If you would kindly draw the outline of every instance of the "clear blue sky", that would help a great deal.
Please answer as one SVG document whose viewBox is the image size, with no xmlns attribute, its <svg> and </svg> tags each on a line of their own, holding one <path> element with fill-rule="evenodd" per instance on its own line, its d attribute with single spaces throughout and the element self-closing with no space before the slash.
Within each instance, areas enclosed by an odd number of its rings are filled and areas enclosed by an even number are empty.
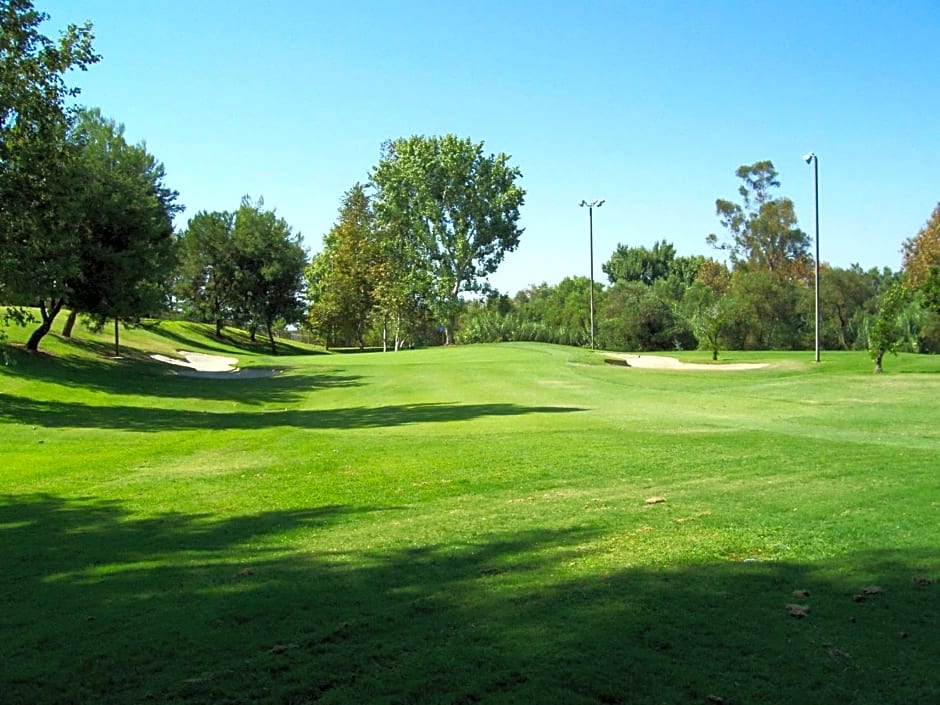
<svg viewBox="0 0 940 705">
<path fill-rule="evenodd" d="M 801 227 L 813 235 L 813 171 L 801 158 L 811 150 L 819 156 L 821 259 L 834 265 L 900 268 L 900 244 L 921 228 L 940 199 L 940 6 L 936 0 L 896 2 L 607 2 L 270 0 L 36 0 L 36 7 L 52 15 L 47 34 L 70 22 L 92 21 L 102 61 L 70 79 L 82 88 L 81 102 L 124 124 L 130 141 L 146 141 L 187 209 L 179 225 L 200 210 L 235 210 L 243 194 L 261 197 L 302 234 L 311 253 L 319 250 L 346 189 L 367 178 L 385 140 L 417 134 L 453 134 L 484 142 L 486 153 L 507 152 L 522 171 L 527 197 L 522 212 L 523 240 L 490 281 L 509 295 L 531 284 L 588 274 L 588 216 L 580 200 L 607 199 L 594 214 L 595 279 L 618 244 L 649 246 L 665 238 L 683 255 L 712 254 L 704 241 L 709 232 L 721 233 L 714 206 L 716 197 L 737 199 L 736 167 L 769 158 L 780 172 L 781 194 L 794 199 Z"/>
</svg>

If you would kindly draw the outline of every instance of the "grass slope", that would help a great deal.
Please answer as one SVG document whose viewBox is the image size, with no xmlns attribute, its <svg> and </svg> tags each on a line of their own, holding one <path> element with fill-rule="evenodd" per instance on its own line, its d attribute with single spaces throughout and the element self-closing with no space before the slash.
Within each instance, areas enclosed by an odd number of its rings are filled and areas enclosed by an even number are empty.
<svg viewBox="0 0 940 705">
<path fill-rule="evenodd" d="M 9 350 L 13 364 L 0 370 L 0 703 L 15 703 L 834 703 L 937 702 L 940 655 L 937 450 L 940 445 L 940 360 L 901 355 L 877 378 L 863 355 L 827 353 L 819 366 L 804 354 L 733 354 L 728 361 L 770 361 L 766 369 L 743 372 L 638 370 L 611 366 L 581 350 L 532 344 L 474 346 L 368 355 L 330 355 L 297 345 L 272 358 L 240 337 L 217 342 L 197 325 L 167 323 L 122 334 L 122 360 L 110 360 L 107 335 L 43 341 L 47 356 Z M 283 369 L 276 378 L 227 381 L 181 377 L 146 356 L 180 349 L 234 355 L 245 365 Z"/>
</svg>

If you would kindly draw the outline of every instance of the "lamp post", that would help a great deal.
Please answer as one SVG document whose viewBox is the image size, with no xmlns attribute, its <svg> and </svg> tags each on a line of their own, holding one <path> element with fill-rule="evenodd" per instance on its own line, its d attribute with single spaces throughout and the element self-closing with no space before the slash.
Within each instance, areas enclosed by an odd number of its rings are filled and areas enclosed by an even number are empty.
<svg viewBox="0 0 940 705">
<path fill-rule="evenodd" d="M 811 152 L 804 156 L 804 161 L 808 164 L 812 163 L 814 171 L 814 195 L 815 235 L 815 266 L 814 270 L 815 290 L 815 362 L 820 363 L 820 322 L 821 318 L 820 309 L 820 268 L 819 245 L 819 202 L 818 179 L 818 156 Z"/>
<path fill-rule="evenodd" d="M 589 242 L 590 264 L 590 337 L 591 349 L 595 350 L 594 302 L 594 293 L 593 288 L 594 284 L 593 271 L 593 207 L 600 207 L 604 204 L 605 200 L 597 200 L 590 202 L 582 200 L 580 204 L 581 207 L 588 207 L 589 211 Z"/>
</svg>

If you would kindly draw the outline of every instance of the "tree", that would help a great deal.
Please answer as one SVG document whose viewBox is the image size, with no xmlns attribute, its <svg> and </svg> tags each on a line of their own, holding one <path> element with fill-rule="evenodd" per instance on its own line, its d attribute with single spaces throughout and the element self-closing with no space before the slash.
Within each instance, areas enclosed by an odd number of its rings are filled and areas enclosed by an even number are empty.
<svg viewBox="0 0 940 705">
<path fill-rule="evenodd" d="M 728 231 L 728 239 L 721 242 L 716 234 L 710 234 L 706 240 L 713 247 L 727 251 L 733 267 L 754 271 L 767 271 L 781 278 L 808 280 L 812 265 L 812 257 L 809 250 L 811 238 L 798 228 L 793 203 L 789 198 L 774 198 L 769 191 L 780 186 L 773 163 L 768 160 L 739 167 L 735 174 L 745 182 L 738 188 L 742 201 L 740 205 L 724 199 L 716 199 L 716 211 L 722 225 Z"/>
<path fill-rule="evenodd" d="M 272 354 L 277 354 L 273 331 L 276 323 L 292 324 L 303 321 L 303 307 L 302 298 L 306 254 L 301 244 L 299 233 L 295 235 L 285 220 L 276 216 L 275 212 L 263 210 L 263 200 L 253 204 L 249 197 L 245 196 L 236 214 L 232 236 L 233 286 L 236 317 L 247 326 L 253 341 L 258 327 L 265 329 L 269 340 Z"/>
<path fill-rule="evenodd" d="M 729 298 L 715 295 L 713 291 L 703 284 L 696 282 L 690 287 L 687 306 L 687 318 L 700 348 L 710 350 L 713 361 L 717 361 L 723 345 L 725 329 L 732 312 Z"/>
<path fill-rule="evenodd" d="M 598 337 L 602 348 L 616 350 L 643 351 L 676 349 L 694 345 L 695 341 L 684 321 L 679 318 L 670 303 L 661 296 L 657 288 L 635 282 L 619 282 L 605 292 L 603 304 L 600 308 Z"/>
<path fill-rule="evenodd" d="M 73 313 L 85 313 L 99 329 L 107 319 L 131 323 L 143 316 L 165 308 L 168 300 L 170 278 L 175 265 L 172 217 L 183 209 L 177 202 L 178 193 L 165 186 L 165 168 L 148 152 L 143 144 L 131 145 L 125 141 L 123 126 L 105 118 L 96 109 L 81 112 L 71 138 L 79 150 L 78 166 L 82 181 L 80 219 L 85 231 L 81 240 L 81 274 L 70 285 L 69 303 Z"/>
<path fill-rule="evenodd" d="M 55 43 L 40 32 L 39 26 L 49 17 L 35 10 L 30 0 L 0 0 L 0 294 L 7 303 L 39 306 L 45 332 L 65 302 L 65 277 L 77 271 L 74 245 L 79 234 L 72 225 L 75 212 L 75 194 L 81 191 L 71 164 L 76 154 L 66 141 L 71 116 L 65 102 L 78 94 L 78 89 L 66 85 L 64 76 L 70 69 L 85 69 L 99 59 L 92 48 L 91 24 L 69 25 Z"/>
<path fill-rule="evenodd" d="M 186 314 L 198 320 L 214 323 L 216 335 L 221 337 L 225 321 L 233 316 L 235 301 L 233 282 L 235 278 L 232 241 L 235 215 L 230 212 L 211 212 L 201 211 L 191 218 L 177 243 L 179 262 L 176 285 L 176 293 L 187 308 Z"/>
<path fill-rule="evenodd" d="M 306 271 L 309 298 L 311 302 L 308 319 L 313 328 L 325 333 L 327 345 L 331 344 L 337 331 L 346 329 L 362 350 L 365 345 L 365 336 L 370 316 L 376 304 L 375 287 L 380 274 L 377 270 L 381 253 L 370 199 L 363 184 L 357 183 L 344 196 L 337 222 L 324 237 L 324 250 L 313 261 Z"/>
<path fill-rule="evenodd" d="M 602 265 L 602 269 L 612 285 L 618 282 L 641 282 L 650 286 L 661 280 L 672 278 L 680 289 L 690 285 L 695 278 L 698 270 L 706 259 L 701 256 L 682 257 L 677 255 L 674 246 L 665 240 L 656 242 L 651 249 L 644 246 L 630 247 L 619 244 L 608 262 Z"/>
<path fill-rule="evenodd" d="M 822 331 L 822 339 L 823 347 L 830 349 L 840 348 L 846 350 L 854 349 L 862 329 L 866 317 L 874 312 L 874 307 L 880 286 L 880 277 L 877 270 L 865 272 L 856 264 L 847 269 L 835 267 L 826 267 L 822 269 L 820 278 Z M 807 296 L 805 315 L 810 316 L 813 301 Z"/>
<path fill-rule="evenodd" d="M 164 167 L 141 145 L 129 145 L 123 137 L 123 127 L 104 117 L 96 109 L 79 112 L 67 138 L 66 148 L 72 153 L 67 167 L 59 176 L 59 184 L 72 187 L 71 195 L 62 194 L 57 201 L 60 216 L 69 216 L 59 224 L 56 239 L 37 238 L 38 248 L 26 254 L 25 278 L 48 266 L 47 273 L 34 279 L 32 291 L 39 299 L 42 321 L 27 341 L 27 349 L 36 350 L 63 305 L 72 308 L 65 334 L 69 334 L 76 315 L 84 313 L 99 330 L 108 318 L 129 323 L 166 306 L 169 278 L 174 266 L 172 216 L 182 208 L 176 204 L 177 193 L 164 185 Z M 17 288 L 24 293 L 30 289 L 24 281 Z"/>
<path fill-rule="evenodd" d="M 731 299 L 724 332 L 730 347 L 736 349 L 774 349 L 789 350 L 802 349 L 806 346 L 808 329 L 806 316 L 800 316 L 799 305 L 801 288 L 791 280 L 784 280 L 767 271 L 736 271 L 732 274 L 728 295 Z"/>
<path fill-rule="evenodd" d="M 927 222 L 915 236 L 905 241 L 903 245 L 903 268 L 907 275 L 907 286 L 914 291 L 921 290 L 929 307 L 936 312 L 940 312 L 940 203 L 938 203 Z"/>
<path fill-rule="evenodd" d="M 887 289 L 882 297 L 878 310 L 871 322 L 868 335 L 869 353 L 875 364 L 874 373 L 883 373 L 883 358 L 886 353 L 896 353 L 898 346 L 904 338 L 904 331 L 900 320 L 902 311 L 909 301 L 909 291 L 899 283 L 894 283 Z"/>
<path fill-rule="evenodd" d="M 485 278 L 497 270 L 506 253 L 517 248 L 522 231 L 517 225 L 525 192 L 515 183 L 521 176 L 519 169 L 510 165 L 506 154 L 483 156 L 483 144 L 447 135 L 443 137 L 415 136 L 396 140 L 384 146 L 382 157 L 370 176 L 376 189 L 375 210 L 380 227 L 403 239 L 401 249 L 409 259 L 409 268 L 431 284 L 428 300 L 434 312 L 446 326 L 446 343 L 453 343 L 461 291 L 478 291 L 485 288 Z"/>
<path fill-rule="evenodd" d="M 664 240 L 655 243 L 651 249 L 644 247 L 629 247 L 619 243 L 610 260 L 602 265 L 602 270 L 608 277 L 611 284 L 615 284 L 619 281 L 628 282 L 639 282 L 650 285 L 657 280 L 666 277 L 670 272 L 672 264 L 676 256 L 674 245 Z"/>
</svg>

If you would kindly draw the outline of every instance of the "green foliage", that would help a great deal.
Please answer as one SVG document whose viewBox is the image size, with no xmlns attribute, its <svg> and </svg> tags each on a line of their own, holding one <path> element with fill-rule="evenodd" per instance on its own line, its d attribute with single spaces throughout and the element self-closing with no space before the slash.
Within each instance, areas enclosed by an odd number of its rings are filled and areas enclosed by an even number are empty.
<svg viewBox="0 0 940 705">
<path fill-rule="evenodd" d="M 721 242 L 716 234 L 708 235 L 707 242 L 714 247 L 727 251 L 734 267 L 754 271 L 767 271 L 782 279 L 795 278 L 806 280 L 812 265 L 812 258 L 809 250 L 810 238 L 798 228 L 793 203 L 789 198 L 774 198 L 769 191 L 780 186 L 773 163 L 767 160 L 739 167 L 735 174 L 744 182 L 739 188 L 741 204 L 723 199 L 716 199 L 716 211 L 722 226 L 728 231 L 728 239 Z"/>
<path fill-rule="evenodd" d="M 935 311 L 940 311 L 940 296 L 937 296 L 937 271 L 940 266 L 940 203 L 938 203 L 927 222 L 916 235 L 903 243 L 903 268 L 907 275 L 907 285 L 914 290 L 925 288 L 930 294 L 928 301 Z"/>
<path fill-rule="evenodd" d="M 600 347 L 611 350 L 642 351 L 685 349 L 696 346 L 696 341 L 686 323 L 657 288 L 638 283 L 619 282 L 606 292 L 598 326 L 598 338 Z"/>
<path fill-rule="evenodd" d="M 553 326 L 541 321 L 532 320 L 510 312 L 493 311 L 480 307 L 470 306 L 461 317 L 457 340 L 460 343 L 479 343 L 518 342 L 529 341 L 574 346 L 584 345 L 584 330 L 578 329 L 573 331 L 563 326 Z"/>
<path fill-rule="evenodd" d="M 807 290 L 793 280 L 785 280 L 767 270 L 735 270 L 727 293 L 731 300 L 727 305 L 730 311 L 730 320 L 726 328 L 727 347 L 732 349 L 793 350 L 807 348 L 812 321 L 800 313 L 800 300 Z"/>
<path fill-rule="evenodd" d="M 695 280 L 687 290 L 683 302 L 683 311 L 700 348 L 710 350 L 713 361 L 717 361 L 721 350 L 725 345 L 726 336 L 733 320 L 734 310 L 732 299 L 701 280 Z"/>
<path fill-rule="evenodd" d="M 336 224 L 324 238 L 324 250 L 313 261 L 306 271 L 307 289 L 310 306 L 308 310 L 308 325 L 323 336 L 328 346 L 337 344 L 346 345 L 352 340 L 363 350 L 371 317 L 377 306 L 376 290 L 384 274 L 380 234 L 376 227 L 370 199 L 362 184 L 357 183 L 345 194 Z"/>
<path fill-rule="evenodd" d="M 875 363 L 875 372 L 880 374 L 883 370 L 883 358 L 886 353 L 896 354 L 898 348 L 905 337 L 905 320 L 902 314 L 910 301 L 910 293 L 899 283 L 893 283 L 884 293 L 881 299 L 877 313 L 871 322 L 868 337 L 869 352 L 870 356 Z"/>
<path fill-rule="evenodd" d="M 74 245 L 79 235 L 72 223 L 76 214 L 75 197 L 83 186 L 72 168 L 76 155 L 65 139 L 72 120 L 65 102 L 79 92 L 65 83 L 64 76 L 71 69 L 83 69 L 99 60 L 92 48 L 91 24 L 68 26 L 56 43 L 41 33 L 40 24 L 48 17 L 35 9 L 29 0 L 3 0 L 0 4 L 0 297 L 7 302 L 34 304 L 42 300 L 44 314 L 54 316 L 63 303 L 65 278 L 78 272 Z"/>
<path fill-rule="evenodd" d="M 178 194 L 166 186 L 164 166 L 148 152 L 143 144 L 131 145 L 124 140 L 124 127 L 103 117 L 98 109 L 80 112 L 71 139 L 79 149 L 77 166 L 82 187 L 77 207 L 82 229 L 79 276 L 69 282 L 68 303 L 73 310 L 87 315 L 101 326 L 108 318 L 131 322 L 165 309 L 168 301 L 168 284 L 175 265 L 172 217 L 183 209 L 176 201 Z"/>
<path fill-rule="evenodd" d="M 302 298 L 304 287 L 304 272 L 307 263 L 299 232 L 295 235 L 285 220 L 276 216 L 274 210 L 263 210 L 263 200 L 254 203 L 246 195 L 235 215 L 231 241 L 231 257 L 234 275 L 232 283 L 236 321 L 244 324 L 252 334 L 260 327 L 266 332 L 273 352 L 275 348 L 274 329 L 276 325 L 300 323 L 303 319 L 304 309 Z"/>
<path fill-rule="evenodd" d="M 233 287 L 235 266 L 232 239 L 235 213 L 201 211 L 189 220 L 186 230 L 180 235 L 177 244 L 179 262 L 175 290 L 182 312 L 191 320 L 214 322 L 217 335 L 221 335 L 225 321 L 234 317 L 237 297 Z"/>
<path fill-rule="evenodd" d="M 172 217 L 182 208 L 176 203 L 177 194 L 164 184 L 164 167 L 141 145 L 129 145 L 123 137 L 123 128 L 94 110 L 78 111 L 73 125 L 60 145 L 61 154 L 66 156 L 45 195 L 53 194 L 47 211 L 31 221 L 33 226 L 20 230 L 7 251 L 16 257 L 20 266 L 5 278 L 14 302 L 39 305 L 43 320 L 26 345 L 34 351 L 65 304 L 76 314 L 84 314 L 100 326 L 110 318 L 128 323 L 166 308 L 168 297 L 168 284 L 174 264 Z"/>
<path fill-rule="evenodd" d="M 416 281 L 429 286 L 423 297 L 446 327 L 448 342 L 452 342 L 459 308 L 459 294 L 463 291 L 478 291 L 485 287 L 485 277 L 494 273 L 506 254 L 517 247 L 522 230 L 517 227 L 525 191 L 515 183 L 521 176 L 519 169 L 510 165 L 506 154 L 484 156 L 482 144 L 448 135 L 442 137 L 413 136 L 385 144 L 382 157 L 370 176 L 376 189 L 375 209 L 380 229 L 388 231 Z"/>
<path fill-rule="evenodd" d="M 515 306 L 522 318 L 545 326 L 550 330 L 555 331 L 554 341 L 559 342 L 563 339 L 571 340 L 574 344 L 582 346 L 590 344 L 590 281 L 588 277 L 567 277 L 553 287 L 544 283 L 527 289 L 518 293 L 514 300 Z M 594 281 L 594 294 L 596 311 L 600 311 L 603 306 L 604 289 L 601 283 Z"/>
<path fill-rule="evenodd" d="M 828 350 L 840 349 L 844 350 L 859 349 L 859 344 L 863 342 L 865 320 L 874 313 L 878 295 L 882 287 L 882 275 L 876 269 L 865 272 L 856 264 L 848 269 L 833 267 L 823 267 L 820 276 L 820 288 L 822 331 L 822 346 Z M 807 305 L 803 315 L 809 316 L 812 312 Z"/>
<path fill-rule="evenodd" d="M 640 246 L 630 247 L 619 244 L 608 262 L 601 265 L 611 284 L 622 282 L 640 282 L 650 285 L 657 281 L 672 278 L 683 287 L 692 283 L 698 270 L 706 259 L 702 256 L 686 257 L 677 257 L 674 246 L 663 239 L 655 243 L 652 248 Z"/>
<path fill-rule="evenodd" d="M 245 196 L 237 212 L 201 212 L 192 218 L 177 244 L 181 265 L 177 274 L 176 289 L 180 307 L 196 320 L 214 323 L 218 337 L 227 321 L 249 328 L 253 340 L 259 328 L 267 334 L 272 352 L 275 348 L 274 329 L 301 322 L 304 316 L 303 293 L 307 260 L 299 233 L 294 234 L 289 224 L 272 210 L 264 210 L 262 199 L 255 203 Z"/>
</svg>

